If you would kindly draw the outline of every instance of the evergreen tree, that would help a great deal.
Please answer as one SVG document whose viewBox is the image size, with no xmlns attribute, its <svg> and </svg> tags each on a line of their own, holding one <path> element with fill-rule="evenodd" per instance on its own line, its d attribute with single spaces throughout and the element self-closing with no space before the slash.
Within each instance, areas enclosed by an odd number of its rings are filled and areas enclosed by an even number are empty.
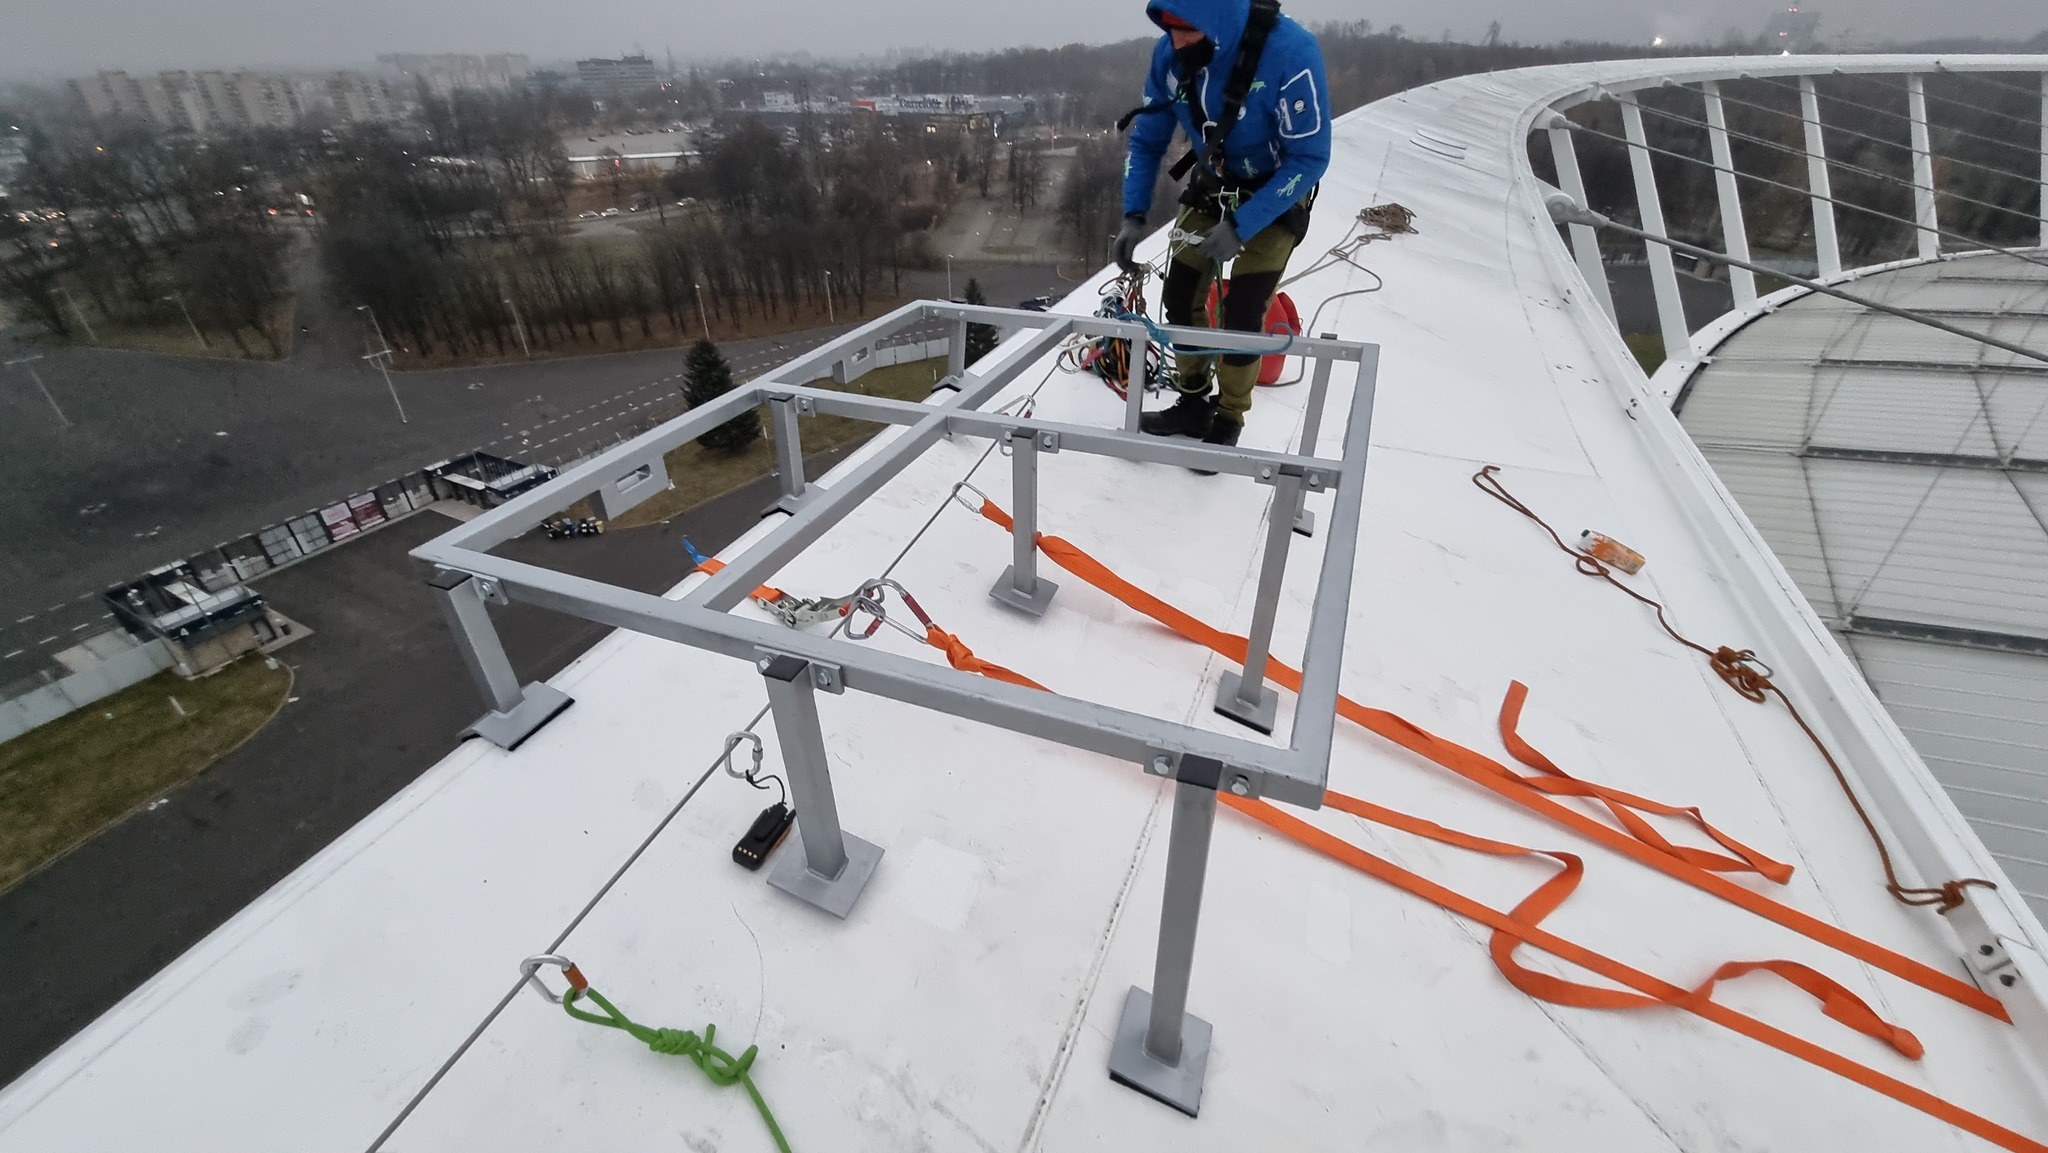
<svg viewBox="0 0 2048 1153">
<path fill-rule="evenodd" d="M 692 410 L 707 404 L 733 390 L 735 383 L 730 365 L 714 343 L 707 339 L 700 339 L 692 345 L 687 358 L 683 393 Z M 736 452 L 761 437 L 761 424 L 758 408 L 749 408 L 739 415 L 701 435 L 698 442 L 709 449 Z"/>
<path fill-rule="evenodd" d="M 997 343 L 998 335 L 997 329 L 991 325 L 970 324 L 967 328 L 965 363 L 970 366 L 993 350 Z M 988 302 L 976 279 L 970 278 L 967 284 L 964 299 L 968 305 L 985 306 Z"/>
</svg>

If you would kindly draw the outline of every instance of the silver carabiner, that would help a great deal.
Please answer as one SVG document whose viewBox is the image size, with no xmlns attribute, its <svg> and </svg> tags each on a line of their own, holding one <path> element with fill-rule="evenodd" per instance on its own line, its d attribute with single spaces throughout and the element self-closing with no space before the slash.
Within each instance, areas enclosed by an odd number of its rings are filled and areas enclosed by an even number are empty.
<svg viewBox="0 0 2048 1153">
<path fill-rule="evenodd" d="M 588 983 L 574 963 L 565 957 L 554 954 L 531 956 L 520 963 L 520 970 L 525 983 L 551 1003 L 566 1004 L 570 994 L 582 992 L 588 988 Z M 538 977 L 538 970 L 543 967 L 555 967 L 562 971 L 570 986 L 568 992 L 557 994 Z"/>
<path fill-rule="evenodd" d="M 990 501 L 985 493 L 970 483 L 963 480 L 954 485 L 948 499 L 959 503 L 973 513 L 980 515 L 983 507 L 970 503 L 961 497 L 962 491 L 970 492 L 981 499 L 985 506 Z"/>
<path fill-rule="evenodd" d="M 764 748 L 761 739 L 751 731 L 741 730 L 729 734 L 726 738 L 720 762 L 728 776 L 754 783 L 763 766 Z M 752 769 L 745 772 L 736 771 L 733 765 L 733 754 L 741 742 L 750 742 L 752 746 Z"/>
</svg>

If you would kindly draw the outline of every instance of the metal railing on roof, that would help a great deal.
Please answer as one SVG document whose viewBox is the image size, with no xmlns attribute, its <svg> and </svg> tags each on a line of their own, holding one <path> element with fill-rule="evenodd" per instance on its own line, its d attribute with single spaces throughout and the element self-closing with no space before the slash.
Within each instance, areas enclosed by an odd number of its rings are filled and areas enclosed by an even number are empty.
<svg viewBox="0 0 2048 1153">
<path fill-rule="evenodd" d="M 1278 352 L 1270 336 L 1050 313 L 921 302 L 905 307 L 610 451 L 413 551 L 439 570 L 430 582 L 490 710 L 468 732 L 514 749 L 573 702 L 549 684 L 520 685 L 495 633 L 486 605 L 515 600 L 746 661 L 762 675 L 795 808 L 801 852 L 784 851 L 769 884 L 842 918 L 853 907 L 884 850 L 841 830 L 814 694 L 867 693 L 1122 760 L 1178 783 L 1153 991 L 1134 990 L 1109 1066 L 1115 1079 L 1193 1114 L 1200 1098 L 1209 1026 L 1186 1013 L 1188 978 L 1218 791 L 1320 808 L 1330 762 L 1374 398 L 1378 348 L 1327 337 L 1286 336 L 1284 350 L 1307 361 L 1311 384 L 1301 442 L 1293 453 L 1209 445 L 1137 431 L 1144 389 L 1130 388 L 1121 428 L 1093 428 L 983 408 L 1074 337 L 1128 340 L 1130 364 L 1143 364 L 1152 341 L 1189 342 L 1216 351 Z M 850 642 L 731 613 L 757 589 L 944 439 L 965 436 L 1008 447 L 1013 477 L 1012 561 L 989 591 L 992 599 L 1036 618 L 1046 613 L 1056 587 L 1037 573 L 1037 480 L 1043 456 L 1074 453 L 1217 472 L 1272 487 L 1245 660 L 1219 687 L 1214 710 L 1264 735 L 1276 730 L 1278 695 L 1265 676 L 1292 538 L 1310 534 L 1302 503 L 1309 493 L 1333 493 L 1290 732 L 1276 745 L 988 678 Z M 612 517 L 668 487 L 666 454 L 760 404 L 774 423 L 783 522 L 677 601 L 494 556 L 489 551 L 592 495 Z M 834 376 L 902 330 L 931 320 L 952 326 L 946 401 L 917 404 L 812 387 L 804 382 Z M 826 414 L 898 426 L 903 433 L 841 469 L 827 488 L 806 479 L 801 446 L 801 418 Z M 1357 366 L 1339 457 L 1318 456 L 1322 410 L 1338 363 Z M 970 368 L 965 359 L 969 323 L 998 327 L 1013 337 Z M 965 479 L 939 501 L 934 518 L 961 493 Z M 885 577 L 863 583 L 863 598 Z"/>
</svg>

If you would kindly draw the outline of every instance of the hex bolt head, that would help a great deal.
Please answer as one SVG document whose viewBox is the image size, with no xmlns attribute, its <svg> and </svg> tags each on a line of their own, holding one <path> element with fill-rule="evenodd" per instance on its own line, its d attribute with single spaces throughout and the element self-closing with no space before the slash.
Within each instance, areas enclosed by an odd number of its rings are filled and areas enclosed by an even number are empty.
<svg viewBox="0 0 2048 1153">
<path fill-rule="evenodd" d="M 1149 771 L 1156 775 L 1170 775 L 1172 768 L 1172 763 L 1169 757 L 1163 755 L 1155 757 L 1150 763 Z"/>
<path fill-rule="evenodd" d="M 770 668 L 772 662 L 770 658 L 763 657 L 757 663 L 757 668 L 764 673 Z"/>
<path fill-rule="evenodd" d="M 1979 954 L 1985 956 L 1989 956 L 1993 954 L 1995 950 L 1993 945 L 1985 944 L 1979 947 Z"/>
<path fill-rule="evenodd" d="M 2005 974 L 2000 977 L 2001 984 L 2006 987 L 2011 987 L 2017 984 L 2018 978 L 2013 974 Z"/>
<path fill-rule="evenodd" d="M 1233 779 L 1229 786 L 1229 790 L 1234 796 L 1244 797 L 1249 795 L 1251 790 L 1250 784 L 1247 778 L 1240 776 Z"/>
</svg>

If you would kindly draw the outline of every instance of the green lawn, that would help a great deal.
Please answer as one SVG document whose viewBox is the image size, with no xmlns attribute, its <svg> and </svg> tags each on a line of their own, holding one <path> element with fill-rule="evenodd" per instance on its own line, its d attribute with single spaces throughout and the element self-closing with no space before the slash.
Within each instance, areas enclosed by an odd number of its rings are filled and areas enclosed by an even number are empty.
<svg viewBox="0 0 2048 1153">
<path fill-rule="evenodd" d="M 0 745 L 0 892 L 167 790 L 195 776 L 261 728 L 287 699 L 292 677 L 282 664 L 273 669 L 261 657 L 245 658 L 213 675 L 190 681 L 164 673 Z M 182 718 L 170 702 L 173 696 L 188 715 Z"/>
<path fill-rule="evenodd" d="M 739 452 L 711 450 L 692 442 L 670 452 L 665 459 L 673 486 L 611 522 L 610 528 L 627 528 L 662 522 L 770 472 L 775 462 L 772 424 L 763 412 L 764 436 Z M 945 371 L 944 357 L 876 369 L 846 386 L 842 391 L 921 402 Z M 806 456 L 863 439 L 883 426 L 846 417 L 821 415 L 802 419 L 799 427 Z M 835 388 L 829 380 L 812 381 L 813 387 Z"/>
<path fill-rule="evenodd" d="M 1663 340 L 1660 335 L 1651 333 L 1624 334 L 1624 341 L 1636 358 L 1646 374 L 1654 374 L 1667 358 Z"/>
</svg>

